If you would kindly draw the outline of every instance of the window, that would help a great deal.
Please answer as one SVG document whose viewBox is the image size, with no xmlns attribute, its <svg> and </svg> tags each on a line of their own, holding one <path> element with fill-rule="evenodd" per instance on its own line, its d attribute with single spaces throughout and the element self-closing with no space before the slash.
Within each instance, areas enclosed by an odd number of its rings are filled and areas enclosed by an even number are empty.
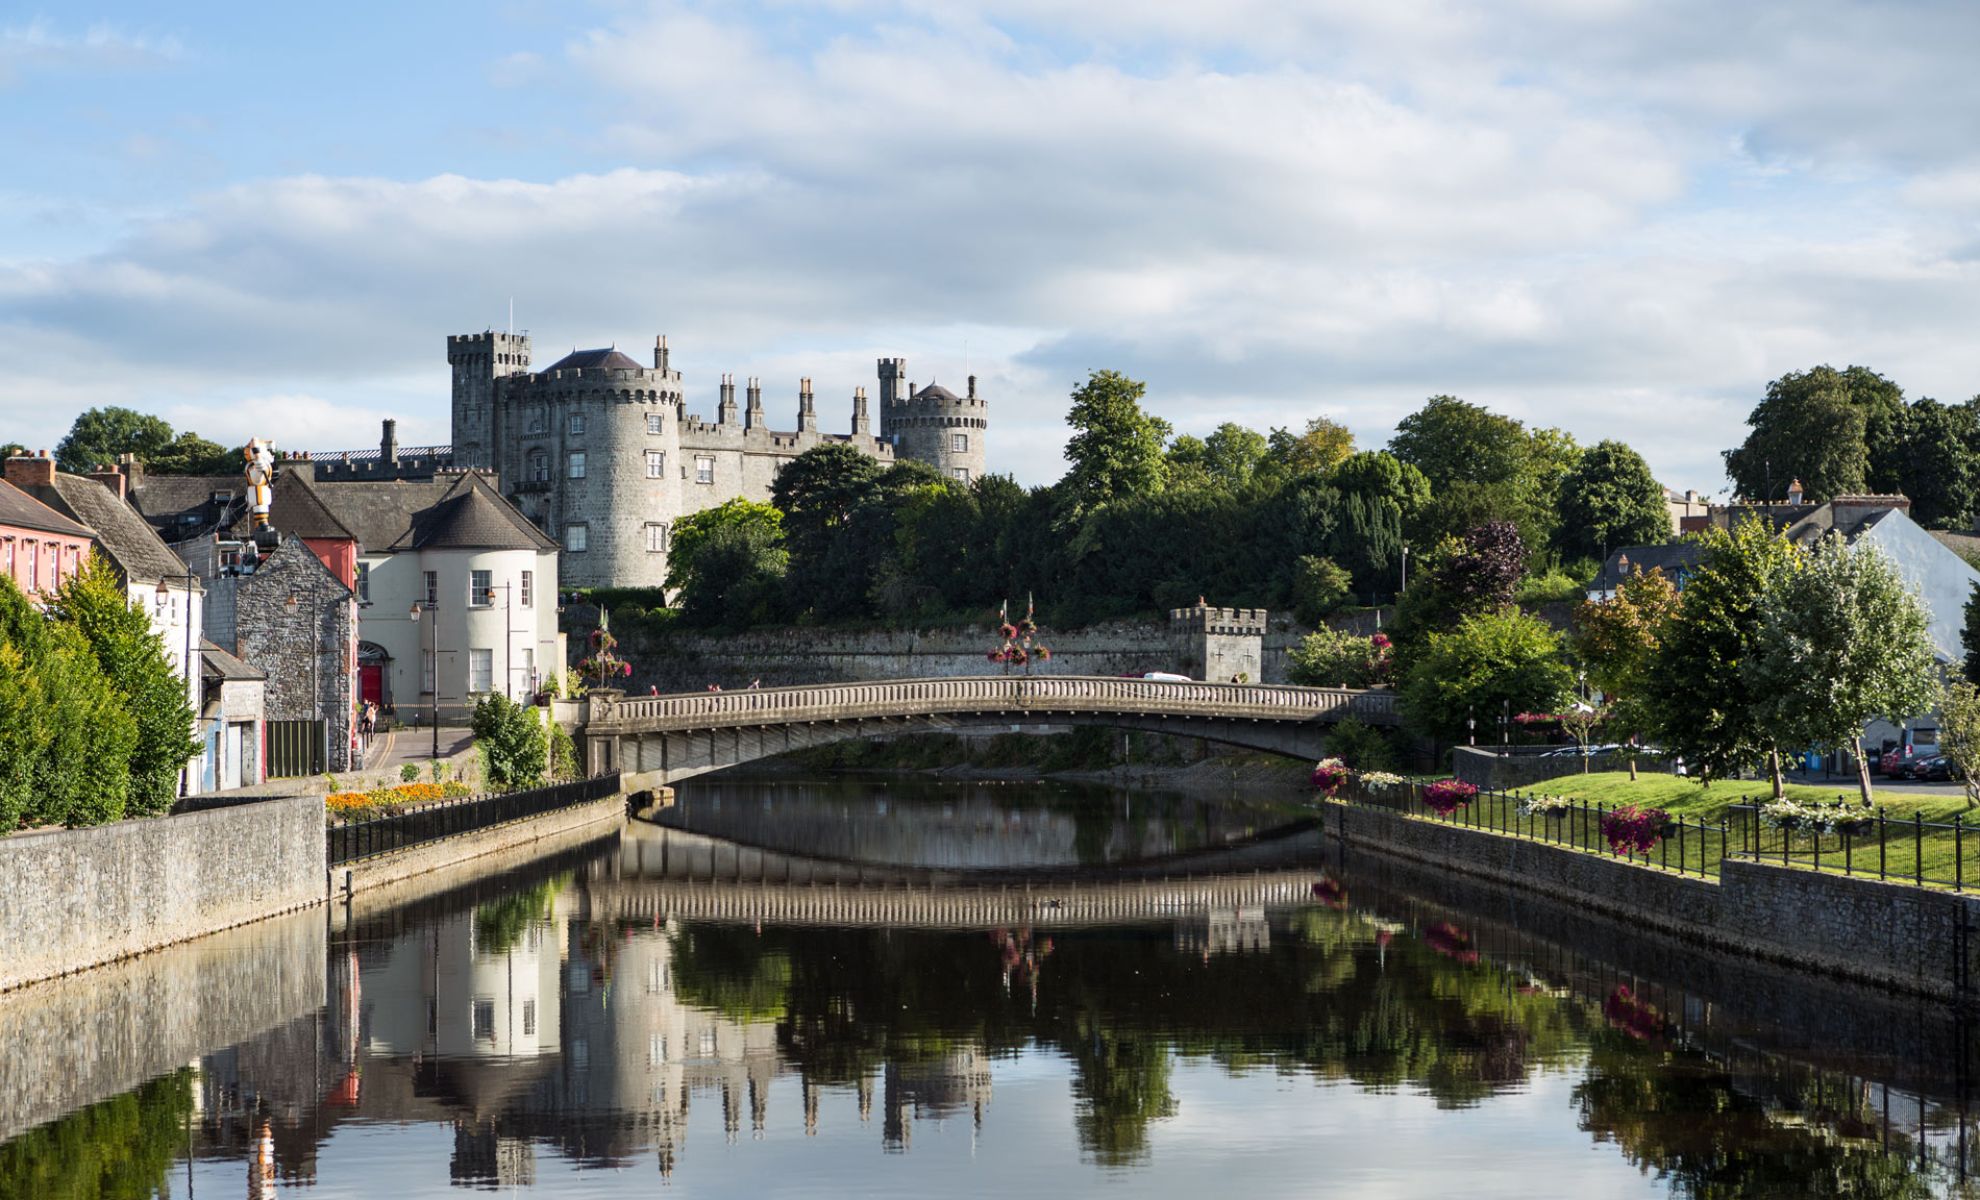
<svg viewBox="0 0 1980 1200">
<path fill-rule="evenodd" d="M 471 570 L 467 603 L 472 607 L 485 607 L 493 604 L 492 573 L 487 570 Z"/>
<path fill-rule="evenodd" d="M 586 552 L 588 545 L 588 524 L 582 523 L 565 525 L 564 549 L 569 552 Z"/>
<path fill-rule="evenodd" d="M 475 999 L 472 1003 L 472 1016 L 473 1036 L 478 1040 L 493 1040 L 495 1032 L 494 1027 L 494 1003 L 492 999 Z"/>
<path fill-rule="evenodd" d="M 655 1068 L 666 1062 L 667 1052 L 667 1041 L 664 1033 L 656 1031 L 649 1031 L 649 1044 L 647 1052 L 647 1065 L 649 1069 Z"/>
<path fill-rule="evenodd" d="M 584 479 L 586 475 L 586 452 L 569 452 L 568 459 L 568 478 L 573 479 Z"/>
<path fill-rule="evenodd" d="M 585 417 L 583 413 L 574 411 L 568 414 L 567 427 L 568 433 L 572 435 L 581 435 L 585 433 Z"/>
<path fill-rule="evenodd" d="M 646 430 L 649 435 L 660 435 L 664 433 L 664 415 L 659 413 L 648 413 L 646 417 Z"/>
<path fill-rule="evenodd" d="M 714 481 L 715 458 L 710 455 L 696 455 L 695 460 L 695 480 L 697 484 L 713 485 Z"/>
<path fill-rule="evenodd" d="M 650 479 L 659 479 L 664 478 L 665 466 L 665 452 L 648 450 L 645 455 L 646 471 L 646 477 Z"/>
<path fill-rule="evenodd" d="M 547 453 L 538 450 L 529 452 L 527 460 L 527 477 L 530 481 L 539 482 L 546 482 L 550 477 L 550 472 Z"/>
<path fill-rule="evenodd" d="M 436 657 L 433 650 L 422 650 L 422 691 L 430 693 L 437 691 L 436 668 Z"/>
<path fill-rule="evenodd" d="M 649 553 L 662 553 L 668 549 L 669 541 L 669 526 L 664 523 L 649 523 L 645 525 L 646 549 Z"/>
<path fill-rule="evenodd" d="M 536 1035 L 536 1000 L 527 998 L 523 1003 L 522 1009 L 523 1035 L 527 1037 Z"/>
<path fill-rule="evenodd" d="M 438 588 L 436 571 L 424 571 L 423 576 L 423 602 L 427 608 L 437 607 Z"/>
<path fill-rule="evenodd" d="M 966 453 L 969 449 L 969 435 L 965 433 L 954 433 L 951 438 L 951 448 L 953 453 Z"/>
<path fill-rule="evenodd" d="M 39 546 L 37 542 L 30 540 L 25 543 L 28 565 L 27 591 L 31 593 L 39 590 L 39 563 L 40 559 Z"/>
<path fill-rule="evenodd" d="M 958 481 L 967 484 L 970 480 L 970 473 L 968 468 L 962 467 L 956 467 L 951 469 L 952 477 Z"/>
<path fill-rule="evenodd" d="M 489 648 L 471 648 L 469 654 L 469 676 L 468 689 L 470 693 L 486 693 L 493 690 L 493 651 Z"/>
<path fill-rule="evenodd" d="M 520 573 L 519 601 L 522 608 L 529 608 L 533 606 L 533 571 L 525 570 Z"/>
<path fill-rule="evenodd" d="M 360 603 L 370 603 L 368 575 L 370 565 L 360 561 L 355 568 L 355 580 L 357 596 Z M 232 551 L 236 564 L 239 559 L 239 551 Z M 223 553 L 223 565 L 225 556 Z"/>
<path fill-rule="evenodd" d="M 533 406 L 529 411 L 527 426 L 527 433 L 543 433 L 545 429 L 545 415 L 541 406 Z"/>
</svg>

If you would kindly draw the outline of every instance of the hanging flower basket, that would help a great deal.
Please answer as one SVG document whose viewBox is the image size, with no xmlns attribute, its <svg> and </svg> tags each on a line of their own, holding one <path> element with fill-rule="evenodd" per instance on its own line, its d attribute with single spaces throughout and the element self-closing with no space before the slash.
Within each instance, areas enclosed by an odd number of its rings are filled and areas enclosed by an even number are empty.
<svg viewBox="0 0 1980 1200">
<path fill-rule="evenodd" d="M 1555 820 L 1564 819 L 1573 808 L 1573 801 L 1566 797 L 1547 795 L 1526 796 L 1521 802 L 1522 812 L 1530 817 L 1542 817 Z"/>
<path fill-rule="evenodd" d="M 1427 927 L 1422 934 L 1422 941 L 1437 953 L 1460 963 L 1471 964 L 1479 962 L 1479 955 L 1469 934 L 1447 922 L 1437 922 Z"/>
<path fill-rule="evenodd" d="M 1440 815 L 1447 815 L 1472 802 L 1478 791 L 1476 786 L 1454 778 L 1436 781 L 1425 786 L 1422 790 L 1422 797 L 1426 805 Z"/>
<path fill-rule="evenodd" d="M 1613 852 L 1620 854 L 1648 853 L 1664 835 L 1664 829 L 1671 820 L 1668 813 L 1656 808 L 1640 808 L 1634 805 L 1626 805 L 1603 815 L 1601 823 L 1602 831 Z"/>
<path fill-rule="evenodd" d="M 1350 777 L 1350 772 L 1340 758 L 1328 758 L 1319 762 L 1312 773 L 1310 782 L 1314 788 L 1327 797 L 1332 797 Z"/>
<path fill-rule="evenodd" d="M 1618 985 L 1605 1000 L 1603 1006 L 1604 1017 L 1612 1025 L 1634 1038 L 1647 1041 L 1662 1036 L 1667 1029 L 1667 1021 L 1656 1008 L 1635 995 L 1627 985 Z"/>
<path fill-rule="evenodd" d="M 1312 893 L 1315 898 L 1330 907 L 1337 909 L 1345 909 L 1347 902 L 1347 891 L 1344 885 L 1330 877 L 1324 876 L 1312 886 Z"/>
</svg>

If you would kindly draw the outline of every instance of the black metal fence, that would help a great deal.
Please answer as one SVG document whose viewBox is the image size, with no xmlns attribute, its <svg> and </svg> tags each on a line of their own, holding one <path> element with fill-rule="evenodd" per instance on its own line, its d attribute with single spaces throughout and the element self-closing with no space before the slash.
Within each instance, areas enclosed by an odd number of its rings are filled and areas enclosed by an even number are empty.
<svg viewBox="0 0 1980 1200">
<path fill-rule="evenodd" d="M 1733 836 L 1727 820 L 1709 821 L 1702 818 L 1673 818 L 1659 829 L 1656 843 L 1646 852 L 1624 852 L 1613 847 L 1602 827 L 1613 807 L 1579 800 L 1551 809 L 1529 810 L 1525 796 L 1508 790 L 1480 789 L 1470 801 L 1444 813 L 1425 800 L 1422 786 L 1408 783 L 1366 787 L 1357 780 L 1342 788 L 1341 798 L 1459 827 L 1479 829 L 1600 854 L 1680 874 L 1716 875 Z"/>
<path fill-rule="evenodd" d="M 1894 818 L 1880 808 L 1867 810 L 1846 804 L 1816 808 L 1801 806 L 1811 815 L 1783 822 L 1767 815 L 1761 803 L 1733 804 L 1720 818 L 1675 817 L 1662 824 L 1655 844 L 1646 852 L 1623 852 L 1612 846 L 1602 824 L 1615 807 L 1576 800 L 1555 808 L 1532 809 L 1529 797 L 1510 790 L 1480 788 L 1472 800 L 1445 813 L 1426 801 L 1421 785 L 1406 783 L 1369 787 L 1357 779 L 1344 786 L 1339 798 L 1461 827 L 1480 829 L 1606 855 L 1681 874 L 1718 875 L 1722 858 L 1767 862 L 1895 882 L 1965 891 L 1967 870 L 1980 852 L 1980 840 L 1971 852 L 1964 847 L 1967 836 L 1980 837 L 1980 825 L 1955 814 L 1951 821 L 1927 820 L 1916 814 Z"/>
<path fill-rule="evenodd" d="M 1728 818 L 1735 837 L 1730 856 L 1922 886 L 1933 885 L 1964 891 L 1966 869 L 1975 854 L 1964 849 L 1965 838 L 1980 833 L 1980 825 L 1968 824 L 1961 814 L 1948 821 L 1925 820 L 1917 812 L 1908 817 L 1893 817 L 1880 808 L 1867 810 L 1847 804 L 1809 808 L 1785 820 L 1769 817 L 1760 803 L 1732 805 Z"/>
<path fill-rule="evenodd" d="M 394 815 L 332 825 L 327 829 L 327 860 L 331 868 L 429 841 L 469 832 L 609 797 L 620 789 L 620 774 L 613 772 L 595 777 L 526 790 L 434 802 Z"/>
</svg>

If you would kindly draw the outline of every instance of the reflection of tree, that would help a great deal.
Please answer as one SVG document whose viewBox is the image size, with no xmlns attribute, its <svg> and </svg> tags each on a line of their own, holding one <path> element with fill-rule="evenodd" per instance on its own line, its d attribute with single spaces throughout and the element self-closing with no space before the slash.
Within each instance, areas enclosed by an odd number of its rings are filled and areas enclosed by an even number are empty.
<svg viewBox="0 0 1980 1200">
<path fill-rule="evenodd" d="M 1857 1093 L 1831 1085 L 1819 1104 L 1811 1089 L 1791 1085 L 1782 1075 L 1742 1074 L 1736 1086 L 1733 1074 L 1694 1050 L 1665 1050 L 1620 1028 L 1597 1034 L 1584 1081 L 1575 1088 L 1583 1126 L 1601 1140 L 1615 1142 L 1633 1163 L 1669 1178 L 1674 1194 L 1693 1200 L 1730 1200 L 1748 1196 L 1867 1197 L 1879 1200 L 1921 1200 L 1933 1191 L 1907 1155 L 1890 1153 L 1872 1139 Z"/>
<path fill-rule="evenodd" d="M 792 966 L 788 954 L 767 945 L 762 937 L 743 927 L 695 925 L 671 935 L 673 979 L 683 1002 L 714 1011 L 731 1020 L 742 1022 L 777 1020 L 785 1015 L 792 979 Z"/>
<path fill-rule="evenodd" d="M 525 889 L 510 893 L 496 900 L 478 905 L 474 913 L 476 948 L 481 954 L 500 955 L 514 949 L 531 924 L 549 918 L 554 897 L 570 882 L 570 873 L 563 873 Z"/>
<path fill-rule="evenodd" d="M 93 1200 L 97 1197 L 149 1196 L 158 1191 L 179 1150 L 185 1145 L 185 1126 L 192 1108 L 191 1071 L 182 1069 L 122 1095 L 94 1104 L 29 1132 L 0 1147 L 0 1196 L 45 1198 L 51 1200 Z"/>
<path fill-rule="evenodd" d="M 1175 1114 L 1177 1106 L 1170 1089 L 1171 1055 L 1163 1037 L 1151 1032 L 1110 1030 L 1082 1019 L 1065 1047 L 1077 1070 L 1073 1090 L 1078 1103 L 1075 1120 L 1081 1146 L 1104 1166 L 1130 1165 L 1145 1157 L 1149 1122 Z"/>
</svg>

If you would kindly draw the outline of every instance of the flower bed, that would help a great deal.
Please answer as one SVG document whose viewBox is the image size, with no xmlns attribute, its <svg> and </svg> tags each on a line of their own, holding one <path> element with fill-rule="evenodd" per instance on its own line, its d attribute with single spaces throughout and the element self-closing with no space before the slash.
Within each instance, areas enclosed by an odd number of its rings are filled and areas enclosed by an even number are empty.
<svg viewBox="0 0 1980 1200">
<path fill-rule="evenodd" d="M 457 781 L 451 781 L 444 784 L 414 783 L 382 787 L 362 792 L 341 792 L 328 794 L 325 800 L 327 812 L 347 820 L 382 815 L 387 812 L 426 803 L 462 797 L 472 793 L 467 786 Z"/>
<path fill-rule="evenodd" d="M 1461 807 L 1470 804 L 1476 796 L 1478 790 L 1476 786 L 1464 781 L 1452 778 L 1436 781 L 1425 786 L 1422 790 L 1422 796 L 1426 805 L 1440 815 L 1449 815 Z"/>
<path fill-rule="evenodd" d="M 1785 831 L 1806 830 L 1818 834 L 1834 832 L 1854 836 L 1866 835 L 1875 828 L 1876 817 L 1869 808 L 1849 806 L 1840 799 L 1832 804 L 1806 803 L 1783 797 L 1761 805 L 1760 814 L 1768 823 Z"/>
</svg>

